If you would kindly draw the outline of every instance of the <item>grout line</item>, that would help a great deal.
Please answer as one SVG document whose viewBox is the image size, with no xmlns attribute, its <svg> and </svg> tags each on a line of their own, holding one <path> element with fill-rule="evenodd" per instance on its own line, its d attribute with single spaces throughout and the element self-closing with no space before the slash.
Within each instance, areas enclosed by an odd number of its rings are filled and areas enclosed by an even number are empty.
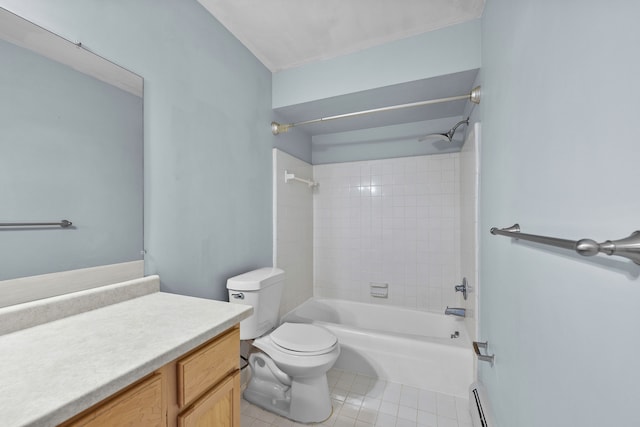
<svg viewBox="0 0 640 427">
<path fill-rule="evenodd" d="M 418 427 L 438 423 L 454 421 L 459 427 L 471 427 L 469 418 L 464 416 L 464 409 L 468 410 L 468 402 L 463 398 L 444 394 L 433 391 L 386 381 L 343 370 L 331 369 L 327 375 L 334 410 L 328 420 L 315 425 L 320 427 L 329 426 L 371 427 L 376 426 L 392 427 L 397 426 Z M 304 425 L 267 412 L 248 402 L 242 400 L 241 427 L 250 427 L 254 424 L 263 427 L 295 427 Z M 363 385 L 368 388 L 363 390 Z"/>
</svg>

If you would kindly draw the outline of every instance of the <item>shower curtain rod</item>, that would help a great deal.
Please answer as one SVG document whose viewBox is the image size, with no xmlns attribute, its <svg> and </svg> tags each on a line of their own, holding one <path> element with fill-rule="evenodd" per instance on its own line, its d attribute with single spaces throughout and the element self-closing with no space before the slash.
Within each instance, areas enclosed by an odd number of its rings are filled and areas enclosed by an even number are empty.
<svg viewBox="0 0 640 427">
<path fill-rule="evenodd" d="M 383 112 L 428 105 L 467 99 L 476 104 L 480 104 L 480 91 L 481 87 L 477 86 L 471 90 L 469 94 L 444 98 L 416 102 L 391 106 L 337 115 L 287 124 L 281 124 L 274 121 L 271 124 L 271 132 L 275 135 L 286 132 L 293 127 L 345 118 L 360 116 L 374 113 Z"/>
</svg>

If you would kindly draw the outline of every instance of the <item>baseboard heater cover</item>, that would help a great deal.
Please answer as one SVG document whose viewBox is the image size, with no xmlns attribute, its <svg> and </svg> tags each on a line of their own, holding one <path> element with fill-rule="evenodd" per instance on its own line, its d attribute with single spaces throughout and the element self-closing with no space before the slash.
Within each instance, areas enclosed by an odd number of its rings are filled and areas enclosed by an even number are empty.
<svg viewBox="0 0 640 427">
<path fill-rule="evenodd" d="M 469 408 L 472 421 L 474 427 L 497 427 L 494 421 L 486 388 L 479 382 L 474 382 L 469 389 Z"/>
</svg>

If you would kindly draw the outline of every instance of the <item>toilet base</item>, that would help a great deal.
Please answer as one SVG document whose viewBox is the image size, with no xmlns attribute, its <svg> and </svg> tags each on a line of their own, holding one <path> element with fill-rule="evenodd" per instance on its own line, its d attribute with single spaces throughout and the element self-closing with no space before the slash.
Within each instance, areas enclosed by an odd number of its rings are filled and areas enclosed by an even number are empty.
<svg viewBox="0 0 640 427">
<path fill-rule="evenodd" d="M 291 378 L 290 385 L 281 383 L 274 375 L 266 375 L 265 364 L 257 365 L 259 357 L 253 354 L 250 360 L 251 368 L 259 371 L 259 375 L 252 375 L 243 395 L 246 400 L 266 410 L 297 422 L 308 423 L 314 422 L 319 423 L 330 417 L 332 413 L 332 408 L 326 374 L 314 377 L 300 378 Z"/>
<path fill-rule="evenodd" d="M 268 411 L 284 417 L 289 417 L 290 400 L 280 400 L 264 392 L 264 390 L 254 390 L 248 386 L 243 394 L 245 400 Z"/>
<path fill-rule="evenodd" d="M 324 374 L 319 377 L 293 379 L 291 387 L 291 401 L 289 418 L 293 420 L 307 423 L 310 422 L 321 422 L 329 418 L 332 413 L 332 407 L 326 374 Z"/>
</svg>

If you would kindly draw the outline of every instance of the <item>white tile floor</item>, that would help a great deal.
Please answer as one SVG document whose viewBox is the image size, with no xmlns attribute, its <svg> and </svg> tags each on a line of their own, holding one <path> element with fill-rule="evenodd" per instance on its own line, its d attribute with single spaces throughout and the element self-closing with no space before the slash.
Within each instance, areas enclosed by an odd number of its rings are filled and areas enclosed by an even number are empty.
<svg viewBox="0 0 640 427">
<path fill-rule="evenodd" d="M 328 372 L 328 380 L 333 402 L 333 413 L 329 419 L 317 425 L 322 426 L 345 427 L 472 427 L 468 406 L 468 400 L 427 390 L 381 380 L 342 370 L 333 369 Z M 306 425 L 289 420 L 267 412 L 243 399 L 241 407 L 241 427 L 289 427 Z"/>
</svg>

